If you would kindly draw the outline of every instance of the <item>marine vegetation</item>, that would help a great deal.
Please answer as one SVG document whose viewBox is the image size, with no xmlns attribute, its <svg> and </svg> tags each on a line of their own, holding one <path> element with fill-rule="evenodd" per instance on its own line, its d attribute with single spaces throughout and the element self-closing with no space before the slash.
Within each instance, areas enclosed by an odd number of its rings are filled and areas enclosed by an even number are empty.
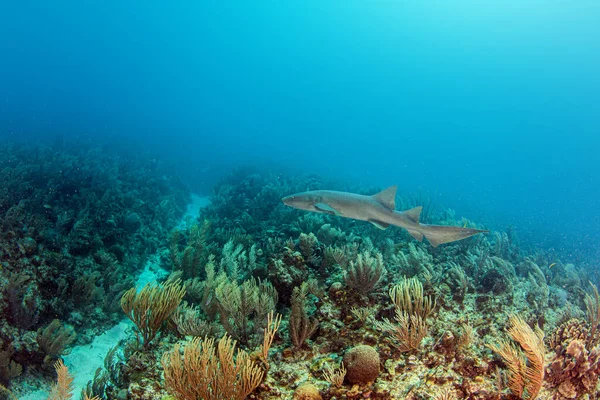
<svg viewBox="0 0 600 400">
<path fill-rule="evenodd" d="M 90 342 L 92 338 L 122 319 L 120 300 L 150 256 L 166 246 L 168 233 L 181 217 L 189 200 L 189 192 L 178 179 L 156 163 L 151 156 L 108 153 L 98 148 L 79 145 L 57 147 L 29 144 L 1 144 L 0 149 L 0 304 L 2 315 L 0 322 L 0 384 L 18 388 L 22 379 L 32 375 L 54 373 L 53 365 L 72 345 Z"/>
<path fill-rule="evenodd" d="M 126 288 L 111 295 L 134 326 L 127 341 L 118 344 L 106 357 L 105 366 L 88 385 L 83 396 L 102 399 L 363 399 L 574 399 L 597 398 L 600 369 L 600 300 L 592 267 L 567 263 L 570 256 L 523 245 L 513 230 L 505 232 L 455 216 L 454 212 L 428 202 L 422 223 L 492 231 L 438 246 L 413 240 L 410 232 L 398 229 L 381 230 L 371 224 L 324 213 L 305 213 L 280 203 L 287 194 L 327 188 L 364 194 L 377 192 L 376 188 L 355 188 L 315 177 L 290 177 L 283 173 L 246 168 L 234 171 L 215 186 L 210 203 L 194 220 L 178 226 L 176 219 L 185 205 L 186 191 L 179 187 L 166 187 L 162 195 L 145 200 L 159 208 L 165 200 L 178 207 L 166 216 L 153 234 L 151 251 L 160 251 L 159 263 L 170 275 L 139 289 L 131 280 L 140 264 L 130 261 L 148 257 L 149 249 L 137 246 L 138 234 L 119 236 L 115 243 L 100 241 L 94 251 L 71 254 L 69 260 L 86 260 L 79 275 L 58 269 L 45 284 L 55 288 L 60 277 L 73 286 L 86 267 L 97 277 L 77 285 L 100 287 L 109 272 L 97 252 L 108 252 L 110 259 L 127 270 Z M 11 390 L 18 365 L 31 370 L 54 365 L 86 329 L 69 315 L 87 309 L 66 294 L 62 297 L 71 307 L 53 304 L 39 292 L 37 281 L 22 278 L 17 268 L 2 270 L 12 297 L 5 295 L 4 303 L 11 316 L 31 314 L 12 310 L 10 299 L 19 298 L 18 305 L 40 311 L 35 321 L 5 322 L 9 333 L 2 341 L 4 381 Z M 40 338 L 36 358 L 26 360 L 16 338 L 30 337 L 39 329 Z M 402 193 L 394 199 L 399 210 L 418 207 L 413 196 Z M 146 206 L 135 208 L 141 220 L 137 230 L 151 224 Z M 3 238 L 3 246 L 14 246 L 23 240 L 21 231 Z M 127 242 L 121 260 L 105 247 Z M 56 305 L 61 322 L 50 329 L 50 312 Z M 114 225 L 122 228 L 128 214 L 121 211 Z M 106 325 L 97 317 L 87 324 L 99 330 Z M 44 371 L 49 387 L 56 378 L 51 368 Z M 37 242 L 36 255 L 44 241 L 38 234 L 29 234 Z M 143 185 L 131 178 L 129 184 L 142 190 Z M 89 208 L 87 217 L 96 222 L 95 211 Z M 124 204 L 120 196 L 113 203 Z"/>
</svg>

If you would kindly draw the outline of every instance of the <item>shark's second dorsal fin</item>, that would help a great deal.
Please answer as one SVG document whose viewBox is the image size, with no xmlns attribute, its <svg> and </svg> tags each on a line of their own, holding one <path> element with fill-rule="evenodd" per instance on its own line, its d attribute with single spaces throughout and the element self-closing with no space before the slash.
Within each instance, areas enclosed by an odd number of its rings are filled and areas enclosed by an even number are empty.
<svg viewBox="0 0 600 400">
<path fill-rule="evenodd" d="M 420 214 L 422 210 L 422 206 L 418 206 L 411 209 L 402 212 L 402 214 L 406 215 L 410 220 L 416 223 L 419 223 L 420 215 Z"/>
<path fill-rule="evenodd" d="M 395 199 L 396 195 L 397 187 L 396 185 L 390 187 L 372 196 L 376 201 L 388 208 L 395 211 Z"/>
</svg>

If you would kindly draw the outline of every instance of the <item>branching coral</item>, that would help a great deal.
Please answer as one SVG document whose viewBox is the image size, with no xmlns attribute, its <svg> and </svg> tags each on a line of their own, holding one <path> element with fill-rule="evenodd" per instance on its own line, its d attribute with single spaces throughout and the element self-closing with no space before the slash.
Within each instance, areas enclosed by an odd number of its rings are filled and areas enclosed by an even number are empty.
<svg viewBox="0 0 600 400">
<path fill-rule="evenodd" d="M 236 343 L 230 337 L 224 336 L 215 348 L 214 339 L 205 338 L 204 341 L 197 337 L 183 347 L 183 357 L 180 353 L 180 345 L 176 344 L 173 350 L 165 354 L 162 358 L 166 389 L 179 400 L 194 400 L 198 399 L 213 400 L 242 400 L 254 390 L 260 383 L 263 377 L 263 372 L 257 364 L 253 362 L 245 351 L 239 349 L 235 355 Z"/>
<path fill-rule="evenodd" d="M 514 342 L 518 343 L 519 347 L 506 340 L 502 340 L 497 344 L 488 345 L 489 348 L 500 355 L 506 364 L 509 370 L 508 385 L 511 391 L 517 396 L 523 399 L 535 399 L 540 391 L 544 377 L 544 358 L 545 352 L 543 339 L 544 337 L 543 331 L 538 327 L 534 331 L 521 317 L 512 315 L 509 319 L 509 324 L 508 333 L 510 337 Z"/>
<path fill-rule="evenodd" d="M 457 263 L 453 262 L 449 262 L 445 274 L 444 272 L 445 281 L 452 289 L 453 297 L 458 301 L 462 303 L 468 291 L 470 284 L 469 279 L 464 269 Z"/>
<path fill-rule="evenodd" d="M 236 280 L 243 274 L 247 274 L 257 268 L 257 248 L 255 244 L 251 246 L 248 252 L 246 251 L 241 243 L 236 244 L 234 240 L 229 240 L 224 246 L 222 250 L 222 257 L 220 263 L 221 270 L 225 272 L 231 279 Z"/>
<path fill-rule="evenodd" d="M 9 382 L 13 378 L 19 376 L 22 372 L 22 366 L 18 363 L 11 359 L 15 351 L 13 347 L 9 344 L 5 346 L 2 340 L 0 340 L 0 384 Z"/>
<path fill-rule="evenodd" d="M 172 268 L 175 271 L 179 270 L 182 271 L 182 278 L 185 279 L 197 277 L 201 271 L 201 266 L 206 263 L 208 256 L 206 253 L 206 243 L 208 232 L 210 228 L 210 221 L 205 219 L 201 225 L 195 224 L 190 228 L 187 242 L 181 252 L 180 249 L 180 243 L 182 240 L 182 232 L 177 229 L 172 231 L 169 237 L 169 246 Z"/>
<path fill-rule="evenodd" d="M 51 389 L 48 400 L 68 400 L 73 397 L 74 385 L 73 386 L 74 377 L 70 373 L 61 359 L 54 364 L 57 375 L 57 382 Z M 90 397 L 85 391 L 82 396 L 82 400 L 100 400 L 98 396 Z"/>
<path fill-rule="evenodd" d="M 493 237 L 494 238 L 493 245 L 493 252 L 495 256 L 503 258 L 510 261 L 514 261 L 518 258 L 520 250 L 516 241 L 513 230 L 509 228 L 509 231 L 500 233 L 501 232 L 494 232 Z"/>
<path fill-rule="evenodd" d="M 265 373 L 257 363 L 244 351 L 236 348 L 236 342 L 228 336 L 224 336 L 215 347 L 214 339 L 206 338 L 202 340 L 197 337 L 182 347 L 183 356 L 180 351 L 181 347 L 178 343 L 173 349 L 163 355 L 162 361 L 166 389 L 178 400 L 195 400 L 200 398 L 206 400 L 241 400 L 245 398 L 258 386 L 263 379 Z M 274 336 L 279 327 L 280 318 L 273 318 L 272 313 L 268 319 L 268 325 L 265 329 L 265 338 L 261 352 L 262 356 L 266 358 Z"/>
<path fill-rule="evenodd" d="M 384 321 L 375 321 L 374 325 L 376 329 L 380 330 L 389 334 L 392 339 L 392 345 L 401 352 L 408 352 L 414 350 L 418 350 L 421 342 L 428 332 L 428 326 L 425 320 L 422 316 L 406 312 L 396 308 L 395 311 L 395 324 L 384 317 Z"/>
<path fill-rule="evenodd" d="M 215 296 L 217 301 L 221 323 L 226 331 L 243 345 L 249 344 L 254 334 L 258 333 L 265 327 L 269 313 L 273 311 L 278 300 L 278 294 L 274 287 L 268 282 L 251 279 L 247 280 L 240 284 L 236 282 L 227 279 L 221 282 L 219 286 L 215 289 Z"/>
<path fill-rule="evenodd" d="M 324 250 L 323 260 L 322 267 L 326 268 L 331 266 L 338 265 L 344 269 L 347 268 L 349 261 L 349 257 L 351 254 L 346 247 L 342 248 L 330 246 L 326 246 Z"/>
<path fill-rule="evenodd" d="M 207 262 L 204 267 L 205 271 L 205 279 L 201 280 L 198 276 L 192 279 L 188 279 L 183 282 L 186 289 L 185 299 L 194 304 L 199 304 L 205 314 L 211 319 L 215 319 L 218 312 L 218 303 L 216 299 L 216 288 L 228 279 L 227 275 L 223 272 L 217 274 L 215 265 L 214 256 L 210 255 Z"/>
<path fill-rule="evenodd" d="M 314 260 L 318 257 L 316 254 L 316 247 L 318 244 L 318 240 L 316 236 L 312 233 L 307 234 L 301 233 L 298 240 L 298 247 L 303 257 L 311 263 L 314 264 L 319 264 L 318 260 Z"/>
<path fill-rule="evenodd" d="M 434 309 L 436 304 L 435 300 L 430 296 L 425 296 L 423 290 L 423 286 L 417 278 L 404 278 L 401 282 L 390 289 L 389 294 L 390 298 L 396 309 L 412 315 L 418 315 L 424 318 L 428 317 Z"/>
<path fill-rule="evenodd" d="M 590 282 L 592 288 L 593 296 L 586 293 L 585 301 L 588 320 L 591 327 L 590 333 L 590 337 L 592 341 L 596 341 L 596 334 L 598 330 L 600 322 L 600 297 L 597 286 Z"/>
<path fill-rule="evenodd" d="M 55 319 L 44 329 L 39 328 L 36 339 L 40 347 L 40 350 L 45 354 L 47 358 L 45 361 L 47 362 L 59 356 L 64 352 L 65 348 L 75 340 L 76 334 L 72 328 L 70 327 L 63 326 L 58 319 Z"/>
<path fill-rule="evenodd" d="M 129 361 L 131 361 L 132 355 L 130 351 L 135 349 L 131 347 L 122 353 L 119 345 L 115 345 L 106 355 L 104 359 L 104 369 L 97 368 L 93 380 L 88 382 L 83 392 L 89 397 L 96 397 L 99 399 L 108 399 L 117 398 L 119 389 L 127 385 L 126 376 L 131 373 Z"/>
<path fill-rule="evenodd" d="M 395 307 L 395 323 L 390 322 L 389 320 L 384 318 L 383 322 L 379 321 L 375 321 L 375 327 L 389 334 L 392 338 L 392 344 L 402 352 L 407 352 L 413 350 L 417 350 L 421 342 L 428 332 L 428 327 L 426 319 L 431 313 L 435 306 L 435 300 L 428 296 L 424 296 L 422 283 L 416 278 L 412 278 L 408 279 L 404 278 L 402 282 L 390 289 L 389 294 L 391 300 Z"/>
<path fill-rule="evenodd" d="M 350 260 L 345 276 L 346 284 L 360 294 L 364 296 L 372 292 L 380 283 L 386 274 L 386 270 L 383 264 L 383 258 L 382 254 L 378 252 L 373 256 L 367 252 L 358 254 L 356 261 Z"/>
<path fill-rule="evenodd" d="M 41 310 L 41 298 L 37 286 L 29 275 L 25 274 L 21 274 L 11 273 L 8 278 L 8 283 L 4 288 L 5 295 L 8 302 L 11 320 L 15 326 L 25 330 L 31 328 L 37 323 Z"/>
<path fill-rule="evenodd" d="M 49 400 L 66 400 L 71 399 L 73 390 L 74 390 L 73 383 L 74 378 L 69 372 L 67 368 L 61 360 L 55 363 L 55 367 L 57 374 L 57 382 L 52 388 L 50 393 Z"/>
<path fill-rule="evenodd" d="M 395 265 L 401 275 L 412 277 L 417 275 L 425 271 L 429 271 L 431 274 L 434 270 L 433 263 L 433 258 L 429 253 L 419 246 L 417 246 L 413 243 L 409 243 L 407 251 L 399 251 L 392 256 L 391 263 Z"/>
<path fill-rule="evenodd" d="M 290 339 L 295 348 L 299 349 L 305 342 L 316 330 L 319 324 L 318 320 L 310 318 L 306 309 L 307 296 L 310 291 L 310 287 L 307 282 L 303 282 L 299 287 L 294 287 L 291 299 L 291 309 L 289 323 L 289 333 Z"/>
<path fill-rule="evenodd" d="M 217 322 L 204 319 L 199 306 L 193 307 L 187 305 L 187 302 L 184 301 L 182 305 L 171 315 L 171 319 L 176 326 L 179 333 L 184 336 L 210 337 L 214 337 L 221 333 L 222 333 L 222 328 Z"/>
<path fill-rule="evenodd" d="M 309 278 L 309 270 L 306 261 L 300 252 L 293 249 L 288 246 L 284 246 L 271 255 L 267 269 L 268 273 L 268 277 L 271 282 L 277 289 L 281 296 L 281 300 L 287 302 L 294 287 L 300 285 Z"/>
<path fill-rule="evenodd" d="M 150 283 L 143 287 L 139 293 L 133 288 L 127 291 L 121 299 L 121 306 L 126 315 L 135 323 L 137 330 L 138 340 L 144 347 L 148 347 L 151 342 L 155 338 L 163 324 L 170 316 L 173 311 L 178 307 L 185 294 L 185 289 L 181 284 L 179 279 L 174 281 L 167 281 L 164 285 L 160 286 L 155 283 Z"/>
</svg>

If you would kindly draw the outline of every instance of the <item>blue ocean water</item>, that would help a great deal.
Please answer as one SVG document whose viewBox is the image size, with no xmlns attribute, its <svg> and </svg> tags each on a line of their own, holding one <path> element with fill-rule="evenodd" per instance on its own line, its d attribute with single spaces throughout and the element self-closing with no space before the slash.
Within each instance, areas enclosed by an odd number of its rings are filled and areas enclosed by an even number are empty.
<svg viewBox="0 0 600 400">
<path fill-rule="evenodd" d="M 199 191 L 208 189 L 224 172 L 239 164 L 280 165 L 369 187 L 398 184 L 402 193 L 427 192 L 435 201 L 472 220 L 503 228 L 511 224 L 522 239 L 548 247 L 570 248 L 595 260 L 600 232 L 600 166 L 597 159 L 600 149 L 600 3 L 589 1 L 461 1 L 409 1 L 115 2 L 20 1 L 0 3 L 0 138 L 36 141 L 61 139 L 129 146 L 130 152 L 157 152 L 163 161 L 173 163 Z"/>
</svg>

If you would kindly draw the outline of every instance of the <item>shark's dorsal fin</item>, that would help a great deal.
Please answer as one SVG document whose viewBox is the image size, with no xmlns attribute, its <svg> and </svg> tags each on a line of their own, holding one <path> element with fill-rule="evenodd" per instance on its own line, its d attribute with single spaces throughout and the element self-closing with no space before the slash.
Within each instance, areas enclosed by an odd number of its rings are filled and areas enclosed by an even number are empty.
<svg viewBox="0 0 600 400">
<path fill-rule="evenodd" d="M 422 206 L 420 206 L 401 212 L 404 214 L 412 221 L 419 224 L 420 214 L 422 210 Z"/>
<path fill-rule="evenodd" d="M 395 199 L 396 195 L 397 187 L 396 185 L 390 187 L 372 196 L 376 201 L 388 208 L 395 211 Z"/>
<path fill-rule="evenodd" d="M 336 209 L 325 203 L 318 203 L 314 205 L 317 209 L 326 213 L 338 216 L 342 215 L 343 214 Z"/>
<path fill-rule="evenodd" d="M 384 230 L 388 228 L 390 224 L 385 222 L 374 220 L 369 220 L 370 224 L 371 223 L 378 228 L 382 230 Z"/>
</svg>

